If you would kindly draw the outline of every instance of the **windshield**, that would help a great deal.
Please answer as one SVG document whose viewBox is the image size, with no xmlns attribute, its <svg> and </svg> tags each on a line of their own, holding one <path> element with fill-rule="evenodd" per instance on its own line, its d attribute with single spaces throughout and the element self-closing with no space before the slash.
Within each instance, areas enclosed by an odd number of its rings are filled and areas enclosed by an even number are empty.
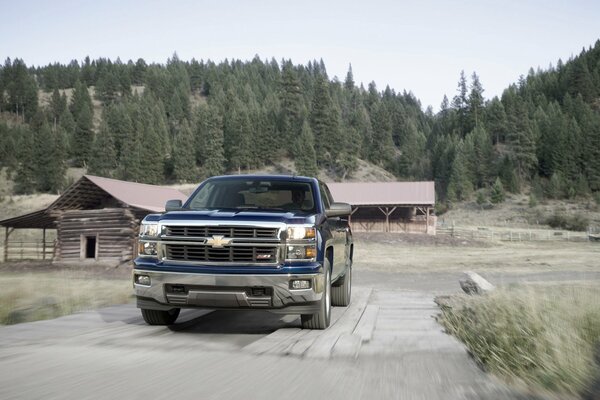
<svg viewBox="0 0 600 400">
<path fill-rule="evenodd" d="M 246 210 L 287 211 L 315 212 L 314 198 L 311 183 L 275 180 L 251 180 L 245 179 L 207 181 L 191 199 L 188 205 L 190 209 L 195 210 L 227 209 Z"/>
</svg>

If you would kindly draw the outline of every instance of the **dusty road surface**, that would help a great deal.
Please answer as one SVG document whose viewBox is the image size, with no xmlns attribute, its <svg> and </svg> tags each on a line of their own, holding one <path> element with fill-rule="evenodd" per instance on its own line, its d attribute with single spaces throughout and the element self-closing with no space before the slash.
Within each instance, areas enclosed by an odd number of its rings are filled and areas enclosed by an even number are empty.
<svg viewBox="0 0 600 400">
<path fill-rule="evenodd" d="M 283 317 L 263 312 L 186 311 L 172 327 L 153 327 L 145 325 L 133 305 L 117 306 L 56 319 L 0 328 L 0 399 L 112 398 L 169 399 L 175 398 L 218 399 L 242 398 L 255 399 L 289 398 L 296 399 L 511 399 L 517 396 L 481 372 L 456 340 L 445 334 L 432 317 L 437 311 L 431 292 L 372 288 L 356 283 L 351 307 L 334 309 L 332 326 L 326 331 L 301 330 L 298 318 Z"/>
<path fill-rule="evenodd" d="M 398 240 L 382 244 L 380 240 L 371 244 L 364 242 L 355 262 L 353 299 L 349 308 L 334 308 L 332 326 L 324 331 L 301 330 L 299 318 L 260 312 L 184 311 L 175 325 L 168 327 L 152 327 L 144 324 L 137 309 L 132 305 L 117 306 L 46 321 L 0 327 L 0 399 L 188 399 L 421 399 L 425 400 L 480 399 L 523 399 L 527 398 L 482 372 L 457 340 L 444 333 L 433 317 L 439 311 L 433 301 L 436 295 L 460 291 L 458 281 L 464 269 L 474 269 L 496 284 L 554 281 L 600 281 L 597 265 L 598 247 L 570 247 L 572 261 L 555 257 L 553 247 L 543 248 L 539 256 L 533 259 L 529 248 L 481 247 L 476 244 L 464 249 L 454 243 L 407 248 Z M 512 257 L 512 264 L 499 266 L 490 260 L 506 260 Z"/>
</svg>

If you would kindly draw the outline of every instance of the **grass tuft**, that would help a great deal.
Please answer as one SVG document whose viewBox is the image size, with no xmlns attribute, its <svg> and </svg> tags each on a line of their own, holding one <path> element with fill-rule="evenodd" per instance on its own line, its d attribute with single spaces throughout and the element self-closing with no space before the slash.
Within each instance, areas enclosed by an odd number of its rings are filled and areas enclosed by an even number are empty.
<svg viewBox="0 0 600 400">
<path fill-rule="evenodd" d="M 450 333 L 462 340 L 476 359 L 487 370 L 514 382 L 520 381 L 534 388 L 549 390 L 570 395 L 585 395 L 597 384 L 600 377 L 600 367 L 596 359 L 600 346 L 600 288 L 593 286 L 554 285 L 550 286 L 526 286 L 501 289 L 482 297 L 459 296 L 443 307 L 440 321 Z"/>
<path fill-rule="evenodd" d="M 0 324 L 6 325 L 54 318 L 82 311 L 118 304 L 128 303 L 131 299 L 132 291 L 130 280 L 124 279 L 105 279 L 78 271 L 56 271 L 47 273 L 4 274 L 0 275 Z"/>
</svg>

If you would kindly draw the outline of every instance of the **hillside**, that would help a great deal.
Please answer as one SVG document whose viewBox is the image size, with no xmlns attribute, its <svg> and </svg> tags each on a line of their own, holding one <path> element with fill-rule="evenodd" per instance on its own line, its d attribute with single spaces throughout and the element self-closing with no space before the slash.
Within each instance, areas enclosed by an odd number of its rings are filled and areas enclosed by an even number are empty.
<svg viewBox="0 0 600 400">
<path fill-rule="evenodd" d="M 419 100 L 411 93 L 378 88 L 373 84 L 356 86 L 351 67 L 343 81 L 329 76 L 322 60 L 296 66 L 289 60 L 227 60 L 217 64 L 211 61 L 180 60 L 175 53 L 165 64 L 148 64 L 142 59 L 125 63 L 103 59 L 30 67 L 21 59 L 7 60 L 0 70 L 0 166 L 11 170 L 14 194 L 61 191 L 68 183 L 67 170 L 81 167 L 93 174 L 134 181 L 161 184 L 195 182 L 211 175 L 241 171 L 292 171 L 329 180 L 435 180 L 439 201 L 451 205 L 472 201 L 476 196 L 487 198 L 507 192 L 515 195 L 531 191 L 537 200 L 600 201 L 600 41 L 575 57 L 544 70 L 531 71 L 518 82 L 508 87 L 500 98 L 484 99 L 484 84 L 476 73 L 460 75 L 456 96 L 443 99 L 439 114 L 422 111 Z M 378 167 L 377 172 L 365 172 L 367 162 Z"/>
</svg>

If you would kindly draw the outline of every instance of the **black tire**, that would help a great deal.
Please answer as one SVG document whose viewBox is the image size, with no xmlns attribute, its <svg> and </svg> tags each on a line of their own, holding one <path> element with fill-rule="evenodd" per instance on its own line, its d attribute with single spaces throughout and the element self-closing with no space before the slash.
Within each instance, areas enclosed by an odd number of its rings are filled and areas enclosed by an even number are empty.
<svg viewBox="0 0 600 400">
<path fill-rule="evenodd" d="M 330 325 L 331 307 L 331 270 L 328 260 L 325 263 L 325 285 L 324 292 L 320 304 L 320 309 L 318 313 L 312 314 L 301 315 L 302 329 L 325 329 Z"/>
<path fill-rule="evenodd" d="M 180 312 L 180 308 L 175 308 L 168 311 L 157 310 L 145 309 L 141 309 L 142 316 L 145 322 L 150 325 L 170 325 L 174 323 L 178 317 Z"/>
<path fill-rule="evenodd" d="M 350 266 L 343 279 L 343 283 L 341 285 L 332 287 L 332 306 L 349 306 L 351 299 L 351 293 L 352 273 L 352 269 Z"/>
</svg>

